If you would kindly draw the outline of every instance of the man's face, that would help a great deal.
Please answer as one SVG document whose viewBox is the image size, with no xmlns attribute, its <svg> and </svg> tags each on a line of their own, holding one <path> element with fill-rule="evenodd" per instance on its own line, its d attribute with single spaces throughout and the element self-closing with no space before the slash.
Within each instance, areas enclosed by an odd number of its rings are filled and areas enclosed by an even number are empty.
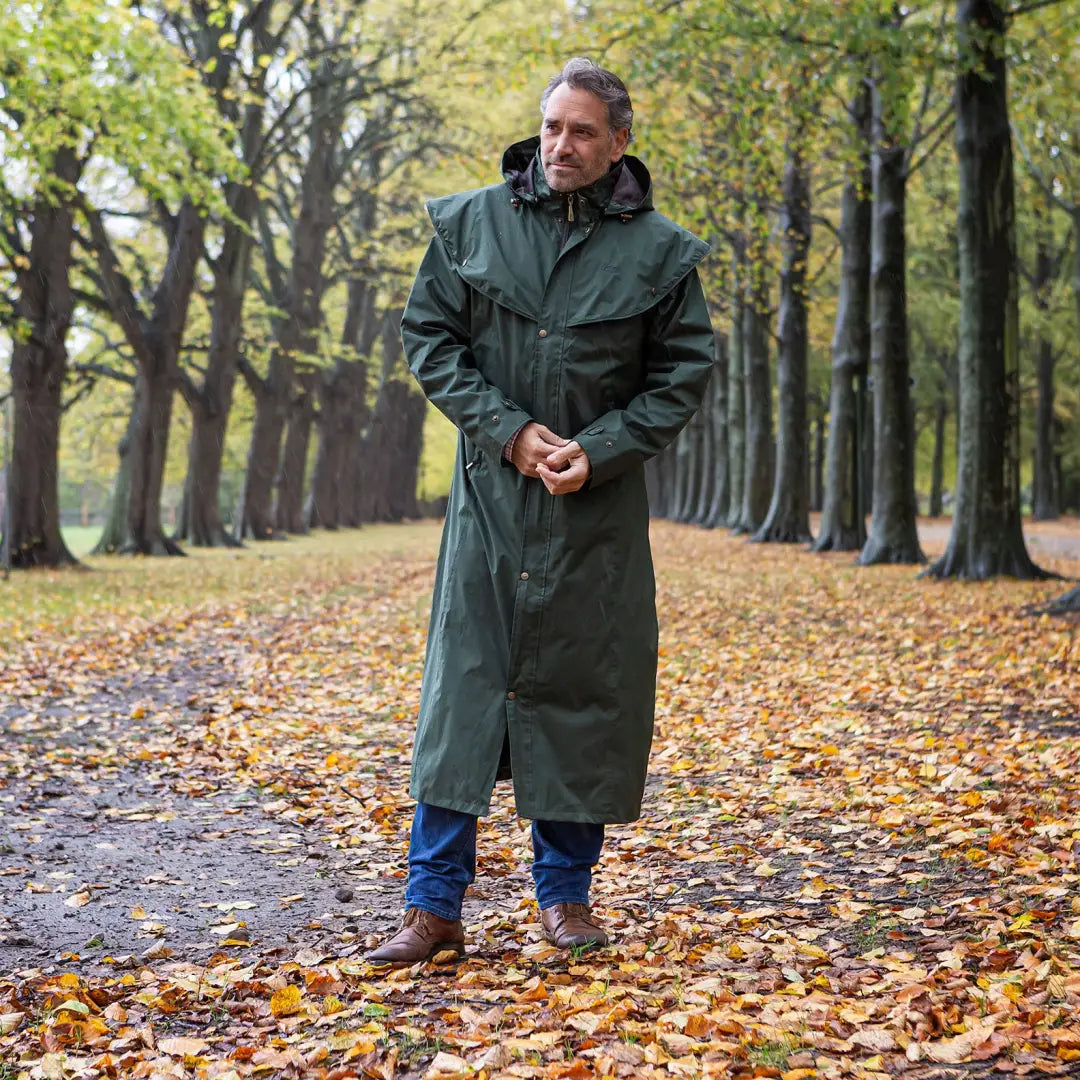
<svg viewBox="0 0 1080 1080">
<path fill-rule="evenodd" d="M 628 141 L 628 129 L 610 132 L 606 104 L 588 91 L 571 87 L 564 82 L 553 91 L 546 104 L 541 128 L 541 158 L 545 176 L 550 187 L 555 191 L 567 193 L 588 186 L 606 173 L 611 165 L 622 157 Z"/>
</svg>

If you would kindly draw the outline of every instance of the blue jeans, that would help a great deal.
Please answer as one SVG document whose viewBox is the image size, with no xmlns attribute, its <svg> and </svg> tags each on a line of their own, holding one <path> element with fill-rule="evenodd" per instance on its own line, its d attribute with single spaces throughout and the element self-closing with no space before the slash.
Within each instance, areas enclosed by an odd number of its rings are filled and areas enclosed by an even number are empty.
<svg viewBox="0 0 1080 1080">
<path fill-rule="evenodd" d="M 419 802 L 414 815 L 409 848 L 409 873 L 405 899 L 406 907 L 420 908 L 452 921 L 460 920 L 462 903 L 467 887 L 475 878 L 477 816 Z M 532 870 L 538 903 L 541 909 L 561 903 L 588 903 L 592 869 L 599 860 L 605 828 L 599 824 L 544 821 L 533 821 L 532 829 L 534 859 Z"/>
</svg>

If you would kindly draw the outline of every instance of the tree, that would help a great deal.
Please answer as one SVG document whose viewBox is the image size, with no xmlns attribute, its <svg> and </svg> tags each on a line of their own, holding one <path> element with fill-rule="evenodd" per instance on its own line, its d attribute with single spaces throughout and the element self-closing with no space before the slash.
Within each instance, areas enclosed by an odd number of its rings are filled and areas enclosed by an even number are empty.
<svg viewBox="0 0 1080 1080">
<path fill-rule="evenodd" d="M 959 436 L 956 499 L 951 535 L 945 555 L 929 570 L 934 576 L 982 579 L 1003 574 L 1025 578 L 1045 576 L 1028 555 L 1021 527 L 1019 429 L 1019 327 L 1013 173 L 1004 52 L 1007 13 L 996 0 L 959 0 L 955 20 L 961 63 L 956 82 L 956 143 L 960 182 L 958 221 L 961 299 L 959 357 Z"/>
<path fill-rule="evenodd" d="M 258 199 L 257 188 L 283 144 L 272 140 L 265 123 L 267 82 L 273 68 L 284 65 L 285 42 L 300 13 L 292 5 L 276 26 L 271 19 L 279 5 L 256 0 L 247 3 L 234 6 L 226 16 L 223 8 L 192 5 L 184 18 L 176 12 L 170 25 L 192 63 L 212 86 L 215 104 L 229 131 L 236 131 L 236 154 L 245 166 L 245 177 L 227 182 L 224 193 L 228 213 L 219 224 L 220 240 L 216 255 L 205 253 L 212 277 L 210 289 L 210 335 L 200 379 L 186 366 L 179 371 L 179 388 L 193 418 L 183 499 L 176 539 L 200 546 L 231 546 L 240 542 L 221 523 L 220 488 L 225 441 L 243 343 L 244 306 L 250 283 L 250 270 L 255 239 L 252 227 Z M 223 84 L 217 75 L 221 70 L 230 70 L 231 78 Z"/>
<path fill-rule="evenodd" d="M 843 190 L 840 231 L 842 251 L 841 281 L 832 347 L 833 358 L 829 413 L 829 430 L 825 486 L 820 529 L 814 551 L 858 551 L 866 541 L 864 511 L 859 472 L 862 457 L 859 452 L 857 410 L 862 399 L 856 395 L 855 380 L 866 381 L 870 352 L 869 299 L 871 236 L 871 175 L 870 154 L 871 90 L 869 80 L 859 80 L 850 108 L 856 162 L 846 180 Z"/>
<path fill-rule="evenodd" d="M 789 141 L 783 180 L 783 213 L 781 221 L 784 251 L 780 290 L 779 327 L 780 338 L 778 372 L 779 408 L 777 463 L 771 502 L 764 521 L 754 535 L 755 541 L 804 542 L 811 540 L 809 521 L 809 473 L 807 403 L 807 315 L 806 304 L 807 270 L 811 232 L 809 169 L 805 157 L 805 120 L 800 120 Z"/>
<path fill-rule="evenodd" d="M 58 565 L 72 560 L 59 532 L 58 482 L 59 429 L 67 361 L 67 335 L 79 297 L 72 283 L 76 229 L 80 214 L 93 225 L 100 220 L 89 193 L 102 190 L 101 183 L 83 183 L 84 176 L 130 176 L 161 205 L 187 188 L 198 199 L 207 191 L 202 174 L 192 167 L 192 158 L 228 171 L 223 149 L 215 131 L 202 119 L 206 101 L 182 59 L 161 41 L 152 23 L 123 7 L 98 5 L 81 0 L 39 2 L 6 6 L 0 14 L 0 38 L 7 48 L 0 77 L 5 128 L 3 154 L 21 176 L 20 192 L 0 183 L 0 201 L 5 217 L 0 249 L 13 267 L 17 297 L 4 322 L 14 326 L 16 340 L 12 368 L 16 412 L 12 476 L 12 534 L 8 539 L 15 565 Z"/>
</svg>

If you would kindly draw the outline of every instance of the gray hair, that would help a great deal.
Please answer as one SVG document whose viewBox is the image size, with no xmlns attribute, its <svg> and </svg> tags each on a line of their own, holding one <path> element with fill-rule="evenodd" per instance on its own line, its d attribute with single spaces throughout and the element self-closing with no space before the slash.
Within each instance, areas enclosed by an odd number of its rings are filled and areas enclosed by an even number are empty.
<svg viewBox="0 0 1080 1080">
<path fill-rule="evenodd" d="M 540 103 L 542 115 L 551 95 L 557 87 L 565 83 L 572 88 L 585 90 L 604 102 L 607 107 L 609 129 L 613 133 L 620 129 L 632 129 L 633 109 L 627 88 L 620 78 L 612 72 L 602 68 L 587 58 L 575 57 L 567 62 L 561 72 L 551 78 L 541 97 Z"/>
</svg>

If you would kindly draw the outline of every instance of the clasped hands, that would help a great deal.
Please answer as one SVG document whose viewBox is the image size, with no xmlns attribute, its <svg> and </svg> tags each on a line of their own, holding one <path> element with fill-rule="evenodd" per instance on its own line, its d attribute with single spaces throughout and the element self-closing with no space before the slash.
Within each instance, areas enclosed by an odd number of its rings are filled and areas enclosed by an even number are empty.
<svg viewBox="0 0 1080 1080">
<path fill-rule="evenodd" d="M 536 421 L 529 421 L 518 434 L 511 450 L 511 462 L 521 474 L 529 478 L 539 477 L 552 495 L 561 495 L 576 492 L 584 486 L 590 476 L 590 464 L 588 456 L 577 441 L 567 440 Z"/>
</svg>

